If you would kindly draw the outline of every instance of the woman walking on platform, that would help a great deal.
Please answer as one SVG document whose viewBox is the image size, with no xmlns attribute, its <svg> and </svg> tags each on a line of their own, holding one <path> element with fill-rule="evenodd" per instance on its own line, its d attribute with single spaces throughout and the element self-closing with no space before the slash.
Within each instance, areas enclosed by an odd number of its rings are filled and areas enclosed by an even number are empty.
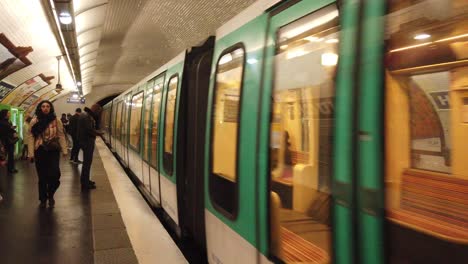
<svg viewBox="0 0 468 264">
<path fill-rule="evenodd" d="M 31 129 L 31 135 L 29 138 L 29 146 L 28 151 L 31 162 L 35 161 L 37 173 L 39 178 L 39 183 L 38 183 L 40 206 L 45 208 L 47 199 L 49 201 L 49 206 L 52 207 L 55 205 L 54 195 L 60 184 L 60 178 L 61 174 L 59 166 L 60 156 L 61 150 L 64 156 L 68 153 L 62 122 L 56 116 L 52 103 L 49 101 L 41 101 L 36 108 L 35 116 L 31 121 L 30 125 Z"/>
</svg>

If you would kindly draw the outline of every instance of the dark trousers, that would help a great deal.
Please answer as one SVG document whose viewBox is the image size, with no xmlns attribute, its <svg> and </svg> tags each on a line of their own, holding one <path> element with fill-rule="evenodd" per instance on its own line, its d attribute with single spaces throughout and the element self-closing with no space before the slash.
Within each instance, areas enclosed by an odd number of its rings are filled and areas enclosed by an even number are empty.
<svg viewBox="0 0 468 264">
<path fill-rule="evenodd" d="M 72 136 L 73 145 L 72 147 L 70 160 L 78 161 L 78 156 L 80 148 L 80 144 L 77 137 Z"/>
<path fill-rule="evenodd" d="M 81 173 L 81 184 L 85 186 L 89 185 L 90 175 L 90 171 L 93 157 L 94 147 L 95 149 L 95 144 L 94 140 L 89 142 L 81 143 L 81 147 L 83 151 L 83 163 Z"/>
<path fill-rule="evenodd" d="M 35 164 L 39 180 L 38 186 L 39 190 L 39 200 L 44 201 L 48 198 L 53 198 L 54 195 L 60 184 L 60 178 L 61 174 L 59 166 L 60 152 L 48 152 L 43 149 L 43 147 L 39 147 L 35 152 Z"/>
<path fill-rule="evenodd" d="M 14 149 L 15 145 L 13 144 L 9 144 L 5 146 L 8 156 L 7 167 L 8 171 L 13 171 L 15 168 L 14 153 Z"/>
</svg>

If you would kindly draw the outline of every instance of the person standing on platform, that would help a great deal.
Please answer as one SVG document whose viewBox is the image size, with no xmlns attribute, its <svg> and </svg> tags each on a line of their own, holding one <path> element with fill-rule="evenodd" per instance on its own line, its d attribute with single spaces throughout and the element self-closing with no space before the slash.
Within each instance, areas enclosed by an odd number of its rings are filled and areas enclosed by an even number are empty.
<svg viewBox="0 0 468 264">
<path fill-rule="evenodd" d="M 82 163 L 82 162 L 78 160 L 78 156 L 80 148 L 80 146 L 79 141 L 77 136 L 78 122 L 79 117 L 82 112 L 81 108 L 77 108 L 74 115 L 70 117 L 69 122 L 69 132 L 72 138 L 72 144 L 73 144 L 71 152 L 70 161 L 78 164 Z"/>
<path fill-rule="evenodd" d="M 81 172 L 81 186 L 82 190 L 86 190 L 95 189 L 96 187 L 95 183 L 90 180 L 90 171 L 92 162 L 96 136 L 103 134 L 96 129 L 96 120 L 98 120 L 100 114 L 102 109 L 100 105 L 94 104 L 90 109 L 86 107 L 84 109 L 84 113 L 81 113 L 78 119 L 78 123 L 77 134 L 78 140 L 83 151 L 83 164 Z"/>
<path fill-rule="evenodd" d="M 68 153 L 62 122 L 56 116 L 53 105 L 50 101 L 45 100 L 39 103 L 35 112 L 35 116 L 30 123 L 31 131 L 29 138 L 29 158 L 31 162 L 35 162 L 37 172 L 39 179 L 38 187 L 39 193 L 40 207 L 45 207 L 48 199 L 50 208 L 55 206 L 54 195 L 60 184 L 60 178 L 61 174 L 59 164 L 61 151 L 65 157 Z"/>
<path fill-rule="evenodd" d="M 14 153 L 14 149 L 15 145 L 19 138 L 17 136 L 15 128 L 9 120 L 10 116 L 9 110 L 5 109 L 0 111 L 0 136 L 6 150 L 8 158 L 7 163 L 7 169 L 10 174 L 18 172 L 15 168 Z"/>
<path fill-rule="evenodd" d="M 30 132 L 29 134 L 30 128 L 30 122 L 32 119 L 29 115 L 25 120 L 24 124 L 23 125 L 23 147 L 22 152 L 21 159 L 27 159 L 28 153 L 28 145 L 29 139 L 28 139 Z"/>
</svg>

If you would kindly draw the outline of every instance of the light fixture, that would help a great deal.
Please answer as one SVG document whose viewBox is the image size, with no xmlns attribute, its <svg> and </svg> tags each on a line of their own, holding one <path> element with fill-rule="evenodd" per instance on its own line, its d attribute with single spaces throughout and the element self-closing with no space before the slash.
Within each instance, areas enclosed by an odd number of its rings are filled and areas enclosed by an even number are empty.
<svg viewBox="0 0 468 264">
<path fill-rule="evenodd" d="M 309 37 L 305 37 L 304 39 L 310 42 L 319 42 L 323 41 L 323 38 L 319 38 L 314 36 L 307 36 Z"/>
<path fill-rule="evenodd" d="M 254 58 L 251 58 L 247 60 L 247 63 L 250 64 L 255 64 L 259 61 L 258 60 Z"/>
<path fill-rule="evenodd" d="M 296 49 L 298 50 L 294 50 L 287 52 L 286 57 L 286 59 L 292 59 L 298 57 L 300 57 L 308 53 L 302 49 Z"/>
<path fill-rule="evenodd" d="M 338 55 L 334 53 L 323 53 L 321 56 L 321 64 L 324 66 L 335 66 L 337 64 L 338 60 Z"/>
<path fill-rule="evenodd" d="M 338 39 L 334 38 L 330 39 L 329 39 L 324 42 L 326 43 L 330 43 L 328 44 L 333 43 L 337 43 L 340 41 Z"/>
<path fill-rule="evenodd" d="M 67 12 L 61 12 L 59 15 L 59 19 L 60 23 L 67 25 L 72 23 L 72 19 L 71 15 Z"/>
<path fill-rule="evenodd" d="M 419 34 L 415 36 L 414 37 L 415 40 L 422 40 L 427 39 L 431 37 L 431 35 L 424 33 L 420 34 Z"/>
<path fill-rule="evenodd" d="M 222 57 L 221 58 L 219 61 L 219 63 L 220 65 L 225 64 L 231 61 L 232 61 L 232 56 L 229 52 L 228 54 L 226 54 Z"/>
<path fill-rule="evenodd" d="M 77 84 L 77 86 L 81 86 L 82 84 L 82 83 L 78 81 Z"/>
</svg>

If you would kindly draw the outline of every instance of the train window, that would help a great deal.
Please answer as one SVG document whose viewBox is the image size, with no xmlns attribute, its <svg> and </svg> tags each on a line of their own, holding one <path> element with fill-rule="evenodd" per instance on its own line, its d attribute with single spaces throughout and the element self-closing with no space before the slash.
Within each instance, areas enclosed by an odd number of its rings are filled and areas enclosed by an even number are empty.
<svg viewBox="0 0 468 264">
<path fill-rule="evenodd" d="M 151 112 L 151 108 L 153 96 L 153 83 L 152 81 L 148 83 L 148 86 L 145 92 L 144 107 L 144 138 L 143 151 L 142 155 L 144 160 L 148 161 L 149 159 L 150 144 L 149 144 L 151 128 L 150 123 Z"/>
<path fill-rule="evenodd" d="M 272 254 L 286 262 L 298 261 L 295 256 L 290 255 L 288 248 L 307 248 L 304 258 L 310 261 L 315 257 L 315 261 L 326 263 L 331 259 L 331 184 L 334 114 L 334 83 L 335 71 L 338 60 L 338 44 L 340 40 L 339 14 L 335 5 L 330 5 L 282 27 L 277 31 L 273 90 L 272 115 L 270 127 L 270 177 L 271 217 L 270 222 L 272 229 L 270 246 Z"/>
<path fill-rule="evenodd" d="M 468 254 L 464 254 L 464 262 L 457 258 L 457 251 L 451 251 L 452 243 L 434 243 L 438 239 L 468 243 L 468 207 L 461 205 L 468 192 L 468 164 L 466 160 L 468 153 L 468 127 L 462 122 L 463 112 L 463 97 L 467 95 L 468 79 L 468 2 L 464 0 L 448 0 L 444 1 L 424 0 L 400 0 L 390 1 L 386 18 L 385 91 L 385 176 L 387 216 L 391 223 L 389 235 L 391 243 L 398 250 L 392 251 L 391 262 L 415 263 L 429 258 L 435 263 L 441 263 L 447 260 L 441 256 L 453 256 L 452 263 L 464 263 L 468 258 Z M 439 247 L 432 252 L 419 250 L 418 244 L 433 243 Z M 420 232 L 428 234 L 423 242 Z"/>
<path fill-rule="evenodd" d="M 212 128 L 211 151 L 211 161 L 210 192 L 211 198 L 216 208 L 230 218 L 236 218 L 238 202 L 237 193 L 237 150 L 240 104 L 245 57 L 245 53 L 243 45 L 239 44 L 225 50 L 219 58 L 216 71 L 212 114 L 211 123 Z"/>
<path fill-rule="evenodd" d="M 155 81 L 153 89 L 153 103 L 152 128 L 152 132 L 151 157 L 151 164 L 157 168 L 158 168 L 158 158 L 157 153 L 158 153 L 157 149 L 158 145 L 158 135 L 159 117 L 161 101 L 162 89 L 164 78 L 159 78 L 159 79 Z"/>
<path fill-rule="evenodd" d="M 165 126 L 164 135 L 164 149 L 163 162 L 164 168 L 168 175 L 172 175 L 173 169 L 173 147 L 174 139 L 173 141 L 174 134 L 175 108 L 176 104 L 177 94 L 179 79 L 178 75 L 174 75 L 169 79 L 168 86 L 168 90 L 166 98 Z"/>
<path fill-rule="evenodd" d="M 140 148 L 141 128 L 141 118 L 143 102 L 143 98 L 144 92 L 139 92 L 132 97 L 130 105 L 130 118 L 129 123 L 130 121 L 129 132 L 129 143 L 132 148 L 138 152 L 139 152 Z"/>
</svg>

